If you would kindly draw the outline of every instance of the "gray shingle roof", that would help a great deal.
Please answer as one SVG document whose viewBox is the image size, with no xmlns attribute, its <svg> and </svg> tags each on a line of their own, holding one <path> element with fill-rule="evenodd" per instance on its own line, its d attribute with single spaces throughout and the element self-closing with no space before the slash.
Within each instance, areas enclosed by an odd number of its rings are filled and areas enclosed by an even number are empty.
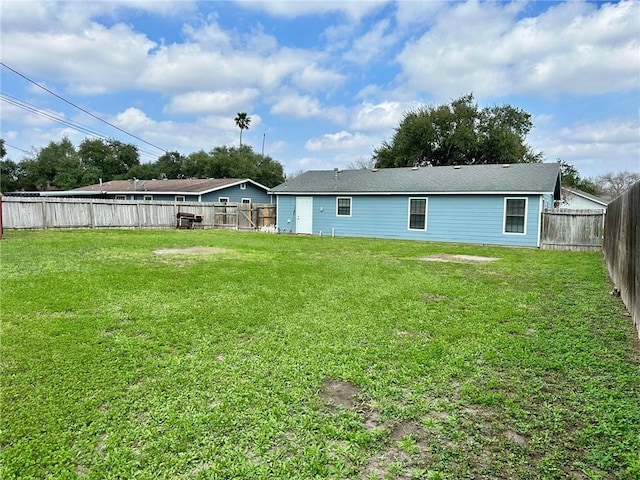
<svg viewBox="0 0 640 480">
<path fill-rule="evenodd" d="M 216 190 L 244 182 L 250 182 L 258 186 L 262 185 L 249 179 L 229 178 L 223 179 L 178 179 L 156 180 L 115 180 L 73 189 L 72 191 L 93 192 L 124 193 L 142 192 L 147 193 L 185 193 L 200 194 Z"/>
<path fill-rule="evenodd" d="M 604 199 L 588 193 L 581 190 L 568 187 L 562 187 L 562 190 L 570 193 L 576 195 L 580 196 L 592 201 L 600 204 L 604 206 L 608 206 L 608 202 Z"/>
<path fill-rule="evenodd" d="M 532 164 L 490 165 L 476 165 L 409 168 L 393 168 L 373 170 L 345 170 L 336 172 L 336 170 L 308 171 L 275 187 L 271 191 L 277 194 L 322 194 L 345 193 L 361 194 L 408 193 L 551 193 L 559 195 L 560 168 L 557 163 L 530 163 Z"/>
</svg>

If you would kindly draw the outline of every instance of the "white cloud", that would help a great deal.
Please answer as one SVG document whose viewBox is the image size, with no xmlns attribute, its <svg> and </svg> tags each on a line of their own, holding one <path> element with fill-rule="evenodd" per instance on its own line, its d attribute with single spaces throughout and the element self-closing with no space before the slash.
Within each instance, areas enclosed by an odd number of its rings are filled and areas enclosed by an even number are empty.
<svg viewBox="0 0 640 480">
<path fill-rule="evenodd" d="M 208 23 L 198 28 L 192 25 L 187 24 L 183 26 L 183 33 L 190 43 L 195 43 L 206 49 L 213 49 L 226 50 L 231 47 L 232 40 L 229 34 L 220 27 L 215 20 L 215 17 L 210 17 Z"/>
<path fill-rule="evenodd" d="M 277 101 L 271 106 L 270 111 L 273 114 L 298 118 L 312 118 L 312 117 L 329 119 L 335 122 L 343 121 L 345 117 L 345 109 L 340 107 L 323 107 L 319 99 L 306 95 L 301 95 L 295 92 L 289 92 L 278 94 Z"/>
<path fill-rule="evenodd" d="M 549 95 L 567 92 L 589 94 L 629 90 L 637 87 L 640 80 L 640 25 L 637 20 L 640 15 L 640 3 L 628 1 L 600 6 L 579 2 L 569 2 L 552 7 L 537 17 L 517 20 L 518 10 L 512 5 L 471 2 L 460 4 L 440 14 L 433 28 L 416 41 L 408 44 L 397 58 L 403 68 L 408 84 L 415 89 L 432 92 L 439 98 L 455 97 L 461 93 L 472 91 L 479 96 L 531 93 Z"/>
<path fill-rule="evenodd" d="M 177 150 L 187 154 L 200 149 L 207 151 L 218 145 L 237 145 L 239 133 L 232 116 L 214 115 L 202 116 L 191 122 L 159 121 L 155 120 L 139 109 L 131 107 L 117 114 L 111 122 L 124 130 L 166 150 Z M 146 144 L 142 144 L 125 136 L 120 135 L 125 142 L 139 144 L 142 149 L 155 152 L 153 148 Z M 259 127 L 262 122 L 260 115 L 250 114 L 252 121 L 251 128 Z M 243 144 L 247 135 L 247 131 L 243 136 Z"/>
<path fill-rule="evenodd" d="M 101 93 L 131 85 L 147 58 L 147 52 L 155 46 L 145 35 L 134 32 L 129 26 L 117 24 L 109 28 L 92 22 L 79 32 L 74 31 L 53 33 L 28 31 L 3 33 L 3 60 L 12 67 L 39 77 L 42 76 L 51 80 L 66 81 L 69 85 L 68 90 L 92 93 Z"/>
<path fill-rule="evenodd" d="M 369 103 L 364 103 L 355 107 L 352 112 L 352 117 L 350 125 L 354 130 L 381 132 L 379 131 L 389 131 L 397 126 L 401 120 L 405 112 L 417 105 L 413 104 L 396 102 L 382 102 L 377 104 Z"/>
<path fill-rule="evenodd" d="M 305 90 L 315 91 L 316 90 L 331 90 L 343 84 L 346 80 L 345 76 L 334 71 L 321 68 L 315 62 L 305 66 L 301 71 L 295 72 L 292 76 L 292 82 L 295 86 Z"/>
<path fill-rule="evenodd" d="M 289 93 L 291 94 L 281 96 L 278 101 L 273 104 L 270 109 L 270 112 L 274 114 L 303 118 L 322 116 L 322 107 L 318 99 L 308 96 L 302 96 L 296 93 Z"/>
<path fill-rule="evenodd" d="M 600 122 L 575 124 L 557 129 L 548 128 L 540 129 L 530 142 L 535 148 L 544 151 L 548 162 L 560 158 L 575 166 L 583 177 L 593 176 L 603 172 L 625 170 L 640 172 L 640 125 L 638 120 L 607 119 Z"/>
<path fill-rule="evenodd" d="M 116 116 L 116 124 L 123 129 L 128 129 L 134 131 L 140 131 L 156 123 L 142 111 L 136 108 L 130 107 Z"/>
<path fill-rule="evenodd" d="M 176 95 L 164 109 L 165 113 L 222 113 L 244 108 L 253 102 L 260 93 L 257 89 L 246 88 L 238 91 L 234 90 L 220 91 L 197 91 Z"/>
<path fill-rule="evenodd" d="M 48 109 L 32 107 L 35 112 L 21 108 L 12 103 L 2 102 L 2 117 L 4 122 L 12 121 L 15 122 L 19 122 L 26 127 L 37 127 L 52 126 L 58 123 L 50 117 L 55 117 L 64 120 L 65 116 L 64 112 L 58 112 Z"/>
<path fill-rule="evenodd" d="M 358 64 L 365 65 L 380 57 L 392 46 L 398 41 L 399 37 L 397 34 L 389 32 L 390 28 L 390 19 L 385 19 L 378 22 L 368 31 L 360 37 L 354 40 L 351 50 L 346 53 L 344 57 L 348 60 Z"/>
<path fill-rule="evenodd" d="M 313 60 L 313 54 L 300 50 L 282 48 L 268 56 L 262 56 L 252 52 L 235 50 L 227 53 L 207 50 L 196 44 L 181 44 L 179 45 L 165 46 L 154 52 L 136 83 L 141 87 L 165 91 L 185 89 L 203 90 L 218 89 L 226 90 L 234 88 L 260 88 L 270 91 L 280 86 L 289 75 L 300 71 Z"/>
<path fill-rule="evenodd" d="M 379 9 L 384 4 L 379 1 L 329 1 L 317 0 L 295 1 L 288 0 L 286 1 L 270 1 L 240 0 L 238 4 L 250 9 L 259 10 L 275 17 L 280 17 L 292 19 L 301 16 L 331 14 L 339 13 L 353 20 L 360 20 L 365 16 Z"/>
<path fill-rule="evenodd" d="M 407 28 L 408 26 L 417 25 L 423 26 L 431 24 L 433 20 L 441 10 L 451 3 L 445 0 L 443 1 L 429 0 L 431 1 L 398 1 L 396 7 L 396 21 L 401 28 Z"/>
<path fill-rule="evenodd" d="M 305 145 L 305 149 L 311 151 L 321 151 L 360 152 L 364 149 L 368 149 L 370 155 L 372 150 L 372 146 L 376 140 L 374 137 L 367 136 L 360 133 L 351 133 L 343 130 L 339 132 L 331 134 L 325 134 L 321 137 L 308 140 Z"/>
</svg>

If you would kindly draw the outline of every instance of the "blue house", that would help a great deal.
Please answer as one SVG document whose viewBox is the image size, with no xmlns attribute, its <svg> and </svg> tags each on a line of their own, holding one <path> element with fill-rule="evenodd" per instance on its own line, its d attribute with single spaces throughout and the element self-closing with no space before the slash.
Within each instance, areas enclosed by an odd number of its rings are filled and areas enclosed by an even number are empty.
<svg viewBox="0 0 640 480">
<path fill-rule="evenodd" d="M 266 186 L 247 178 L 226 178 L 222 179 L 176 179 L 154 180 L 115 180 L 78 188 L 62 192 L 46 192 L 46 196 L 60 196 L 80 198 L 105 198 L 119 200 L 161 201 L 180 202 L 212 202 L 235 203 L 271 203 L 271 197 Z"/>
<path fill-rule="evenodd" d="M 540 247 L 542 211 L 546 208 L 554 208 L 554 203 L 561 199 L 560 166 L 556 163 L 532 163 L 534 164 L 485 165 L 348 170 L 308 171 L 271 189 L 276 198 L 278 231 L 301 234 L 386 238 L 536 247 Z"/>
</svg>

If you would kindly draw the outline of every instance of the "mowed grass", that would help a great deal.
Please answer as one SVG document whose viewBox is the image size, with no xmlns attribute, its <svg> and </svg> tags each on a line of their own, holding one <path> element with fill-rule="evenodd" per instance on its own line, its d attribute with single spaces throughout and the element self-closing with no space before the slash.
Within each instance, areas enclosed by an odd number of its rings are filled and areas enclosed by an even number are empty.
<svg viewBox="0 0 640 480">
<path fill-rule="evenodd" d="M 219 231 L 84 231 L 5 232 L 1 246 L 1 478 L 182 479 L 321 479 L 640 478 L 640 376 L 637 334 L 619 299 L 612 296 L 601 254 L 559 252 L 416 242 L 307 237 Z M 498 257 L 498 261 L 482 264 L 424 262 L 421 257 L 442 253 Z M 158 255 L 156 248 L 216 247 L 210 253 Z"/>
</svg>

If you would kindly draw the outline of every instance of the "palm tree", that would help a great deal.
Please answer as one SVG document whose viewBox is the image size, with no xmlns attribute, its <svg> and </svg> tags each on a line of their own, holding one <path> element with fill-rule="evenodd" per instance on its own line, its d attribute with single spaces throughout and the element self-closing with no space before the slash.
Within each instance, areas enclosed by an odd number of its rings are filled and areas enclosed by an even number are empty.
<svg viewBox="0 0 640 480">
<path fill-rule="evenodd" d="M 235 122 L 238 127 L 240 128 L 240 146 L 242 146 L 242 131 L 245 129 L 249 129 L 249 126 L 251 122 L 251 119 L 246 112 L 239 112 L 235 118 Z"/>
</svg>

